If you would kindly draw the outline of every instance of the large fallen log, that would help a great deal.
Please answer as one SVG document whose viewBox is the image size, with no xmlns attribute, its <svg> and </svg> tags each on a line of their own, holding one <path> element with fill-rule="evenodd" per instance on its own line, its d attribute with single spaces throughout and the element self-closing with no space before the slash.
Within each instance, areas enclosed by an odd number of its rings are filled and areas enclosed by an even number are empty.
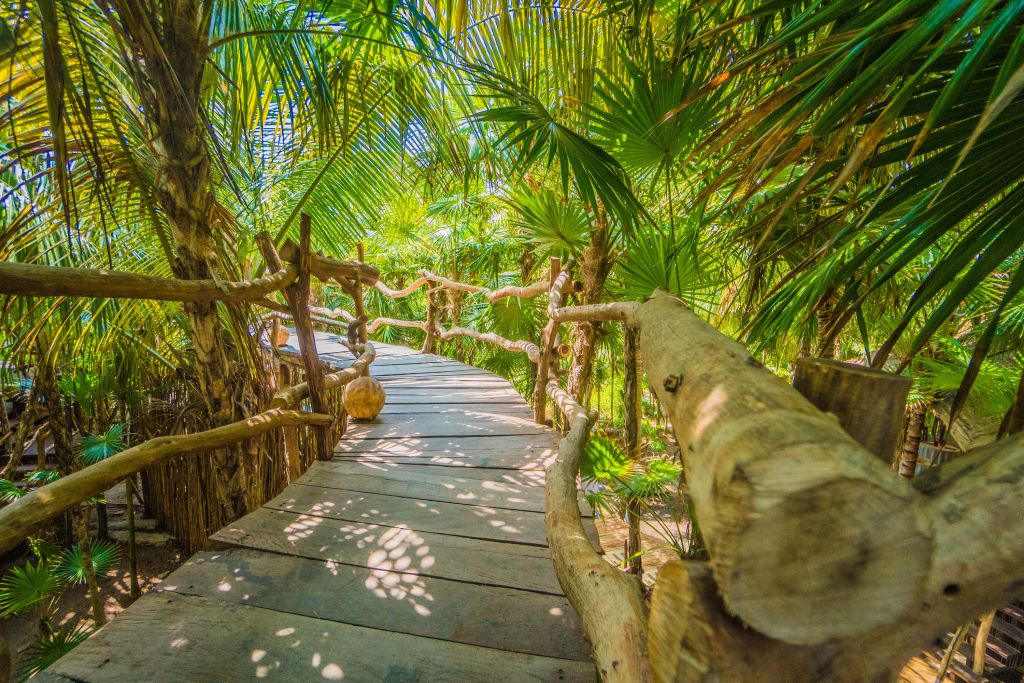
<svg viewBox="0 0 1024 683">
<path fill-rule="evenodd" d="M 715 587 L 729 613 L 779 645 L 778 657 L 800 645 L 816 676 L 833 680 L 881 680 L 931 639 L 1024 593 L 1024 443 L 1024 435 L 1002 441 L 909 484 L 843 431 L 834 417 L 820 411 L 784 381 L 762 367 L 741 345 L 719 333 L 670 295 L 660 292 L 638 308 L 633 320 L 640 330 L 642 355 L 649 379 L 668 414 L 681 449 L 690 492 L 708 549 Z"/>
<path fill-rule="evenodd" d="M 178 456 L 193 455 L 222 448 L 231 444 L 256 437 L 270 430 L 285 426 L 312 425 L 329 426 L 334 420 L 332 416 L 291 410 L 271 409 L 249 418 L 209 430 L 192 434 L 156 437 L 35 490 L 0 510 L 0 554 L 6 553 L 47 521 L 93 496 L 101 494 L 125 478 L 145 468 Z"/>
<path fill-rule="evenodd" d="M 290 285 L 297 278 L 297 268 L 289 265 L 272 274 L 249 281 L 231 282 L 166 278 L 100 269 L 55 267 L 32 264 L 0 262 L 0 294 L 47 297 L 62 296 L 140 299 L 184 302 L 218 300 L 231 302 L 260 301 L 268 294 Z"/>
</svg>

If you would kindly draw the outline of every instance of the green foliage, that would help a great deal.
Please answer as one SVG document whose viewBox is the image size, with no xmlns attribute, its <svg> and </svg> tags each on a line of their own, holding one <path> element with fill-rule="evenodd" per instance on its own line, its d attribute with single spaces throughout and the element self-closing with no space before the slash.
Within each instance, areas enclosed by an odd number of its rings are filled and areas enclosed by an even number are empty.
<svg viewBox="0 0 1024 683">
<path fill-rule="evenodd" d="M 64 550 L 53 564 L 53 573 L 60 580 L 69 584 L 80 584 L 86 581 L 87 575 L 81 547 L 76 544 Z M 90 544 L 93 570 L 98 577 L 104 575 L 117 566 L 120 558 L 120 551 L 118 545 L 112 541 L 101 539 L 91 539 Z"/>
<path fill-rule="evenodd" d="M 588 490 L 587 497 L 593 507 L 607 511 L 622 510 L 629 500 L 647 500 L 667 495 L 678 482 L 681 471 L 680 466 L 664 458 L 651 458 L 641 462 L 630 461 L 625 452 L 610 439 L 601 435 L 593 435 L 586 444 L 580 466 L 581 479 Z"/>
<path fill-rule="evenodd" d="M 41 469 L 30 471 L 25 477 L 25 482 L 37 486 L 41 486 L 55 481 L 61 477 L 59 472 L 55 470 Z"/>
<path fill-rule="evenodd" d="M 38 641 L 23 653 L 19 666 L 19 678 L 28 678 L 47 668 L 87 639 L 95 631 L 81 622 L 65 625 L 53 633 L 49 634 Z"/>
<path fill-rule="evenodd" d="M 18 614 L 30 609 L 36 608 L 49 599 L 60 587 L 60 579 L 52 572 L 48 562 L 39 559 L 36 563 L 29 562 L 23 567 L 13 567 L 0 581 L 0 615 L 7 616 Z"/>
<path fill-rule="evenodd" d="M 84 465 L 93 464 L 120 452 L 124 447 L 125 436 L 124 432 L 126 426 L 122 424 L 114 424 L 103 434 L 83 436 L 78 446 L 78 456 Z"/>
<path fill-rule="evenodd" d="M 13 482 L 5 479 L 0 478 L 0 501 L 8 503 L 12 502 L 20 498 L 26 494 L 26 491 L 22 488 L 18 486 Z"/>
</svg>

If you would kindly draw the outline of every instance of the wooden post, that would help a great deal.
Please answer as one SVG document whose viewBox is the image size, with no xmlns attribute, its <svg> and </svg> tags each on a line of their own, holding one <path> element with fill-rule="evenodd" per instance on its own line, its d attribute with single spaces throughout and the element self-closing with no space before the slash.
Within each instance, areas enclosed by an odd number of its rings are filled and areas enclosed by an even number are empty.
<svg viewBox="0 0 1024 683">
<path fill-rule="evenodd" d="M 434 295 L 435 289 L 429 285 L 426 291 L 427 304 L 425 337 L 423 345 L 421 349 L 422 353 L 434 354 L 434 346 L 436 322 L 436 306 L 434 300 Z"/>
<path fill-rule="evenodd" d="M 284 290 L 295 326 L 298 344 L 303 361 L 309 392 L 310 405 L 315 413 L 327 414 L 323 393 L 323 373 L 317 352 L 308 303 L 310 288 L 311 242 L 311 217 L 302 213 L 300 223 L 300 242 L 298 252 L 298 278 Z M 262 233 L 256 238 L 268 266 L 280 271 L 284 266 L 268 234 Z M 318 425 L 315 429 L 317 459 L 330 461 L 334 445 L 329 442 L 330 429 Z"/>
<path fill-rule="evenodd" d="M 549 302 L 549 318 L 541 337 L 541 354 L 539 359 L 533 396 L 534 410 L 534 419 L 537 424 L 546 424 L 546 389 L 550 368 L 553 344 L 558 324 L 554 318 L 551 304 Z M 549 294 L 553 288 L 561 269 L 560 258 L 551 256 L 549 267 Z"/>
<path fill-rule="evenodd" d="M 125 479 L 126 493 L 126 512 L 128 527 L 128 555 L 130 582 L 130 595 L 134 600 L 142 596 L 138 580 L 136 533 L 134 501 L 135 488 L 134 474 Z"/>
<path fill-rule="evenodd" d="M 627 456 L 631 462 L 638 463 L 640 459 L 640 406 L 641 394 L 639 364 L 639 334 L 633 325 L 627 323 L 624 327 L 624 433 Z M 642 558 L 639 554 L 642 549 L 640 530 L 641 499 L 631 493 L 626 506 L 628 533 L 625 546 L 626 565 L 628 573 L 640 577 L 643 573 Z"/>
<path fill-rule="evenodd" d="M 910 378 L 858 365 L 820 358 L 798 358 L 795 362 L 794 387 L 817 407 L 836 416 L 844 430 L 866 449 L 890 466 L 898 447 L 903 425 L 906 401 L 912 382 Z"/>
<path fill-rule="evenodd" d="M 359 321 L 359 342 L 364 343 L 368 340 L 367 331 L 365 306 L 363 288 L 361 279 L 357 277 L 354 282 L 354 291 L 353 295 L 356 319 Z M 361 266 L 364 260 L 364 246 L 362 242 L 358 242 L 357 247 L 358 259 Z"/>
</svg>

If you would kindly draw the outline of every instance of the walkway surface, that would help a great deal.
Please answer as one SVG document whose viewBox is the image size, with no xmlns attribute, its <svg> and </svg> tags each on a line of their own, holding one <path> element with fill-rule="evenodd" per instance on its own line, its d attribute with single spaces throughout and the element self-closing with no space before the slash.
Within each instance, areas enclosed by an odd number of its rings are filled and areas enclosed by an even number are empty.
<svg viewBox="0 0 1024 683">
<path fill-rule="evenodd" d="M 448 681 L 595 680 L 594 668 L 577 618 L 556 580 L 548 550 L 544 522 L 544 468 L 556 455 L 557 434 L 533 423 L 529 407 L 506 380 L 480 369 L 397 346 L 377 344 L 378 356 L 371 373 L 385 385 L 388 404 L 376 422 L 352 425 L 330 462 L 319 462 L 272 501 L 212 536 L 227 549 L 199 553 L 86 642 L 52 666 L 42 678 L 57 681 L 224 681 L 249 680 Z M 353 361 L 334 335 L 316 334 L 321 357 L 340 367 Z"/>
</svg>

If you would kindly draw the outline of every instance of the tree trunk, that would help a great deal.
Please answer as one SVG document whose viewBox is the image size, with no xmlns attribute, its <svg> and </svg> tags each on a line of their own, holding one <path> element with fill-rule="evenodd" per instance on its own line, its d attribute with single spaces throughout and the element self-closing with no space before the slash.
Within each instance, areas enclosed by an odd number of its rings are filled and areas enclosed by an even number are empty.
<svg viewBox="0 0 1024 683">
<path fill-rule="evenodd" d="M 582 304 L 590 304 L 599 303 L 602 297 L 606 281 L 613 264 L 610 239 L 604 218 L 600 218 L 598 226 L 591 232 L 588 244 L 583 253 L 580 268 L 583 289 L 578 298 Z M 567 387 L 570 394 L 577 402 L 584 404 L 590 394 L 596 348 L 596 340 L 599 323 L 583 321 L 574 323 L 572 339 L 572 361 L 568 372 Z"/>
<path fill-rule="evenodd" d="M 824 296 L 816 312 L 817 326 L 817 335 L 818 357 L 826 359 L 834 359 L 838 357 L 840 352 L 839 331 L 832 329 L 838 319 L 834 308 L 837 298 L 837 293 L 830 289 Z"/>
<path fill-rule="evenodd" d="M 640 463 L 640 380 L 638 347 L 639 343 L 638 333 L 633 327 L 626 325 L 625 330 L 624 358 L 625 362 L 624 385 L 624 436 L 627 458 L 634 463 Z M 630 494 L 626 508 L 626 517 L 628 532 L 625 547 L 625 560 L 628 573 L 639 577 L 643 575 L 642 548 L 640 528 L 642 505 L 638 496 Z"/>
<path fill-rule="evenodd" d="M 919 448 L 922 438 L 923 428 L 926 410 L 924 404 L 919 402 L 912 407 L 904 441 L 900 460 L 899 475 L 905 478 L 915 477 Z"/>
<path fill-rule="evenodd" d="M 80 505 L 74 512 L 76 523 L 79 546 L 81 553 L 93 618 L 97 627 L 106 624 L 106 619 L 102 599 L 100 595 L 91 552 L 91 540 L 89 532 L 89 524 L 91 508 L 87 505 Z"/>
<path fill-rule="evenodd" d="M 154 194 L 173 237 L 174 257 L 171 266 L 176 277 L 191 280 L 221 279 L 217 262 L 224 236 L 214 231 L 216 206 L 201 92 L 207 53 L 210 4 L 187 0 L 168 0 L 162 4 L 159 22 L 149 6 L 134 0 L 113 0 L 131 48 L 126 52 L 145 106 L 141 109 L 152 131 L 156 161 Z M 237 420 L 258 407 L 259 398 L 270 399 L 263 386 L 232 355 L 215 301 L 182 304 L 191 328 L 199 391 L 210 428 Z M 199 482 L 186 482 L 191 506 L 195 504 L 202 529 L 195 530 L 204 536 L 247 512 L 249 446 L 240 445 L 221 450 L 204 461 L 206 490 L 191 498 Z M 227 307 L 235 319 L 241 319 L 240 308 Z M 243 358 L 255 358 L 255 352 L 238 355 Z"/>
</svg>

